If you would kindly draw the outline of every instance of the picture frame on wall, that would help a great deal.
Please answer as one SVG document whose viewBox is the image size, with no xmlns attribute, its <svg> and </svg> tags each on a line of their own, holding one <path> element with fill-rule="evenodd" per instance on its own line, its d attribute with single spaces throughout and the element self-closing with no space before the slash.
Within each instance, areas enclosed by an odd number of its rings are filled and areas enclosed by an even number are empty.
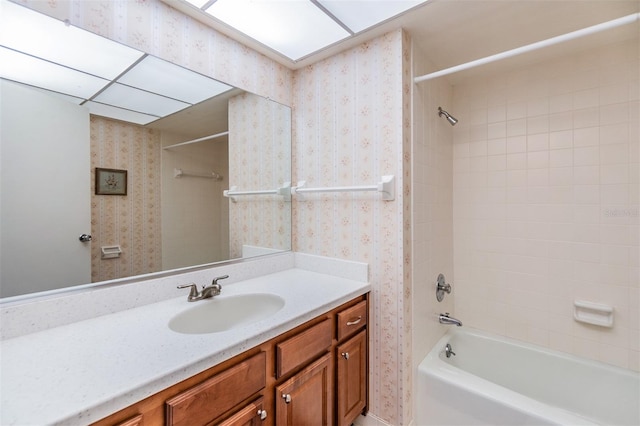
<svg viewBox="0 0 640 426">
<path fill-rule="evenodd" d="M 95 195 L 127 195 L 127 170 L 103 168 L 95 167 Z"/>
</svg>

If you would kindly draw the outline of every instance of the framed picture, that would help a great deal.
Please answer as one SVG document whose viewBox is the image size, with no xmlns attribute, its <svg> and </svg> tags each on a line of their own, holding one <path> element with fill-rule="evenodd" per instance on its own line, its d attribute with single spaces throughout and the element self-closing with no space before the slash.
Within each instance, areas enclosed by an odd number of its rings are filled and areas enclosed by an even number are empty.
<svg viewBox="0 0 640 426">
<path fill-rule="evenodd" d="M 95 168 L 95 195 L 127 195 L 127 170 L 100 168 Z"/>
</svg>

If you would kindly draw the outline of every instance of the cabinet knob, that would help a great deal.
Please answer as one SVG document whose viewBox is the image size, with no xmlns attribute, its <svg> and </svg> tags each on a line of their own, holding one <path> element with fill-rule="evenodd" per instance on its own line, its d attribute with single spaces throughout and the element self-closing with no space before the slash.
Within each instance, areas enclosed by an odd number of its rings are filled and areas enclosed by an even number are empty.
<svg viewBox="0 0 640 426">
<path fill-rule="evenodd" d="M 261 409 L 257 411 L 257 415 L 259 416 L 260 420 L 265 420 L 267 417 L 267 411 L 262 409 Z"/>
<path fill-rule="evenodd" d="M 345 360 L 348 360 L 350 356 L 348 352 L 342 352 L 341 355 Z"/>
<path fill-rule="evenodd" d="M 291 395 L 289 394 L 282 394 L 282 397 L 287 404 L 291 402 Z"/>
</svg>

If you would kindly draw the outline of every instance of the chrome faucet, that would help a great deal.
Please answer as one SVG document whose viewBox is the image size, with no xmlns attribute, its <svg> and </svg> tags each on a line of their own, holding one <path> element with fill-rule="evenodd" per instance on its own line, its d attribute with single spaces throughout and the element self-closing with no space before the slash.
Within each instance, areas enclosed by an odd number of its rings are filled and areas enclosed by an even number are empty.
<svg viewBox="0 0 640 426">
<path fill-rule="evenodd" d="M 225 279 L 229 277 L 228 275 L 218 277 L 214 278 L 211 285 L 202 287 L 202 291 L 198 291 L 196 284 L 190 283 L 192 284 L 181 285 L 177 287 L 179 289 L 190 288 L 190 292 L 187 298 L 188 302 L 192 302 L 204 299 L 211 298 L 220 294 L 222 287 L 218 282 L 220 280 Z"/>
<path fill-rule="evenodd" d="M 456 356 L 456 354 L 453 350 L 452 346 L 448 343 L 445 346 L 445 354 L 447 358 L 450 358 L 452 356 Z"/>
<path fill-rule="evenodd" d="M 451 325 L 462 326 L 462 322 L 457 319 L 450 317 L 448 312 L 443 314 L 441 313 L 439 316 L 439 322 L 442 324 Z"/>
</svg>

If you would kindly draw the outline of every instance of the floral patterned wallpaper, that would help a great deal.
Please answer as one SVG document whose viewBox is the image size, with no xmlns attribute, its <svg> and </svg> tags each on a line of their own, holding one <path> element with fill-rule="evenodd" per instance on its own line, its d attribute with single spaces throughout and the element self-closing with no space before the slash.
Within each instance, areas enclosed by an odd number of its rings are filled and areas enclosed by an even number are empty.
<svg viewBox="0 0 640 426">
<path fill-rule="evenodd" d="M 92 236 L 91 253 L 91 266 L 92 282 L 107 280 L 160 271 L 162 268 L 160 194 L 160 132 L 132 124 L 95 116 L 91 116 L 90 125 L 91 151 L 91 232 Z M 95 195 L 94 187 L 95 183 L 94 175 L 96 167 L 128 170 L 128 187 L 126 196 L 110 195 Z M 121 257 L 112 259 L 101 259 L 101 246 L 120 244 L 122 251 Z"/>
<path fill-rule="evenodd" d="M 272 190 L 280 187 L 291 179 L 291 117 L 290 108 L 259 96 L 247 93 L 229 99 L 229 186 L 236 186 L 238 191 L 249 190 Z M 286 250 L 291 249 L 291 201 L 279 196 L 267 195 L 237 197 L 236 202 L 229 202 L 229 216 L 230 252 L 231 258 L 243 257 L 242 247 L 246 244 L 256 247 Z"/>
<path fill-rule="evenodd" d="M 410 271 L 404 264 L 411 261 L 409 240 L 410 216 L 409 143 L 408 100 L 409 44 L 405 34 L 398 30 L 300 70 L 294 74 L 294 133 L 294 180 L 306 180 L 309 187 L 367 185 L 377 183 L 383 175 L 396 175 L 396 197 L 394 201 L 383 201 L 377 193 L 333 193 L 305 194 L 303 199 L 296 198 L 294 205 L 294 246 L 296 251 L 369 263 L 372 289 L 370 352 L 370 411 L 391 424 L 401 424 L 411 413 L 410 364 L 410 302 Z"/>
</svg>

